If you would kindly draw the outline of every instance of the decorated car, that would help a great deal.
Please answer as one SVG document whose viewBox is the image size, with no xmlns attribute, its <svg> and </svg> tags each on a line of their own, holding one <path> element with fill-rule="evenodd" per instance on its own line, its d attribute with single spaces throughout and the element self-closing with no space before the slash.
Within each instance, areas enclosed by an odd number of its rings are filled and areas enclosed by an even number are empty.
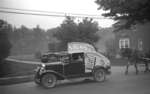
<svg viewBox="0 0 150 94">
<path fill-rule="evenodd" d="M 46 88 L 50 88 L 55 87 L 58 80 L 63 80 L 68 79 L 68 80 L 76 78 L 83 78 L 87 79 L 87 77 L 92 77 L 94 81 L 100 82 L 105 81 L 107 73 L 108 74 L 110 74 L 111 71 L 109 70 L 111 69 L 110 62 L 106 57 L 98 52 L 96 52 L 95 48 L 91 45 L 86 43 L 76 42 L 70 42 L 72 43 L 68 43 L 68 50 L 64 52 L 53 52 L 45 53 L 42 57 L 42 61 L 41 65 L 37 67 L 35 75 L 35 83 L 42 86 Z"/>
</svg>

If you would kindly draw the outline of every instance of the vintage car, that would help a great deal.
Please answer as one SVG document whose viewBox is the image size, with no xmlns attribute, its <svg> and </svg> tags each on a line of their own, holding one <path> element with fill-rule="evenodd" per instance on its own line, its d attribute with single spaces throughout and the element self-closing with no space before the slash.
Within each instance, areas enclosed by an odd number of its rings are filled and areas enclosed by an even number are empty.
<svg viewBox="0 0 150 94">
<path fill-rule="evenodd" d="M 67 51 L 63 52 L 45 53 L 42 57 L 42 64 L 36 69 L 35 78 L 35 83 L 40 85 L 46 88 L 51 88 L 55 86 L 58 80 L 72 79 L 77 78 L 83 78 L 92 77 L 95 81 L 100 82 L 105 81 L 106 77 L 106 74 L 110 74 L 110 70 L 111 66 L 110 67 L 110 62 L 106 57 L 99 53 L 93 50 L 93 48 L 91 49 L 92 46 L 87 47 L 87 43 L 85 46 L 84 44 L 86 43 L 70 43 Z M 82 47 L 79 47 L 79 45 L 81 46 L 82 44 Z M 86 47 L 83 47 L 84 46 Z"/>
</svg>

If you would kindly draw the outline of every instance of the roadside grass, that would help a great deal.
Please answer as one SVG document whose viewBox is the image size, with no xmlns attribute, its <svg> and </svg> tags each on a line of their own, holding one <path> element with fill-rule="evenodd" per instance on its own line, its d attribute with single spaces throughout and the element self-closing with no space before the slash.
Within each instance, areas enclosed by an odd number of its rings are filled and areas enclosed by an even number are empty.
<svg viewBox="0 0 150 94">
<path fill-rule="evenodd" d="M 26 55 L 20 55 L 14 56 L 10 56 L 7 58 L 19 60 L 30 61 L 38 61 L 39 63 L 40 59 L 37 59 L 34 54 L 30 54 Z"/>
<path fill-rule="evenodd" d="M 37 64 L 33 64 L 23 63 L 11 61 L 5 60 L 5 61 L 0 63 L 0 85 L 7 85 L 20 83 L 25 82 L 33 81 L 34 75 L 34 68 L 35 70 L 38 65 Z"/>
<path fill-rule="evenodd" d="M 34 69 L 38 66 L 35 64 L 30 64 L 22 63 L 11 61 L 6 60 L 2 63 L 1 64 L 2 69 L 1 67 L 2 70 L 0 74 L 1 77 L 7 77 L 18 76 L 29 75 L 34 74 Z"/>
</svg>

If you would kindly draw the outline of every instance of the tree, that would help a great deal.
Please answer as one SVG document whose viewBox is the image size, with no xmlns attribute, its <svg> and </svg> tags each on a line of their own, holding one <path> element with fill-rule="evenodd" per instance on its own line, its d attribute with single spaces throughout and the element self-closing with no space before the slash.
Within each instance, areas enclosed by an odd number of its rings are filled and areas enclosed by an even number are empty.
<svg viewBox="0 0 150 94">
<path fill-rule="evenodd" d="M 61 48 L 64 47 L 63 49 L 66 49 L 66 46 L 68 42 L 86 42 L 92 44 L 94 44 L 97 40 L 98 42 L 99 37 L 100 36 L 96 35 L 96 33 L 98 30 L 98 24 L 91 19 L 86 18 L 81 21 L 82 22 L 76 23 L 75 23 L 73 18 L 69 17 L 66 17 L 66 18 L 59 28 L 57 32 L 53 35 L 62 43 L 60 44 Z"/>
<path fill-rule="evenodd" d="M 128 29 L 133 25 L 137 24 L 138 23 L 144 23 L 150 21 L 150 0 L 98 0 L 94 1 L 99 5 L 99 7 L 98 9 L 102 9 L 107 12 L 103 14 L 102 15 L 106 17 L 110 17 L 117 21 L 115 25 L 116 27 L 117 25 L 117 29 L 122 29 L 126 28 Z"/>
<path fill-rule="evenodd" d="M 84 20 L 78 24 L 78 26 L 77 39 L 82 42 L 82 41 L 85 42 L 95 45 L 93 44 L 98 41 L 100 37 L 96 34 L 99 29 L 98 28 L 98 23 L 93 21 L 92 19 L 84 18 L 86 19 L 82 19 Z"/>
<path fill-rule="evenodd" d="M 47 41 L 46 37 L 46 33 L 45 30 L 43 30 L 38 24 L 37 26 L 33 28 L 29 28 L 25 26 L 22 25 L 21 27 L 17 28 L 13 28 L 13 32 L 9 32 L 12 34 L 9 37 L 11 41 L 12 44 L 11 55 L 17 55 L 28 54 L 32 54 L 37 53 L 41 51 L 42 52 L 46 50 L 47 50 L 48 39 Z"/>
<path fill-rule="evenodd" d="M 8 30 L 7 32 L 8 28 L 7 27 L 8 25 L 5 21 L 1 20 L 0 21 L 0 62 L 3 60 L 7 57 L 8 57 L 8 56 L 10 52 L 11 44 L 8 38 Z"/>
<path fill-rule="evenodd" d="M 77 31 L 78 32 L 77 28 L 77 24 L 74 22 L 73 18 L 69 17 L 66 17 L 66 18 L 61 25 L 58 30 L 55 34 L 54 36 L 59 40 L 60 40 L 65 43 L 67 43 L 74 40 L 75 39 L 77 38 L 75 38 L 76 36 Z"/>
</svg>

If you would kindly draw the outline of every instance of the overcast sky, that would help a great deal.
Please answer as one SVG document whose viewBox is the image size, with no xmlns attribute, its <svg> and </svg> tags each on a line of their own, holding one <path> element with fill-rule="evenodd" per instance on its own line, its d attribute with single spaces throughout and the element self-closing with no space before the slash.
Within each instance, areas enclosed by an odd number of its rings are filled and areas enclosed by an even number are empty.
<svg viewBox="0 0 150 94">
<path fill-rule="evenodd" d="M 96 0 L 0 0 L 0 7 L 14 8 L 21 9 L 37 10 L 46 11 L 58 12 L 71 13 L 84 14 L 95 15 L 99 15 L 101 18 L 101 15 L 102 11 L 96 9 L 99 7 L 93 2 Z M 0 11 L 0 19 L 4 19 L 5 20 L 9 23 L 15 25 L 13 26 L 19 27 L 20 25 L 24 25 L 30 28 L 32 28 L 36 26 L 37 25 L 41 25 L 39 26 L 45 29 L 52 28 L 60 25 L 64 19 L 64 17 L 60 17 L 42 16 L 26 15 L 16 14 L 11 14 L 1 13 Z M 99 26 L 104 27 L 110 27 L 114 22 L 113 20 L 105 19 L 94 19 L 99 22 Z"/>
</svg>

